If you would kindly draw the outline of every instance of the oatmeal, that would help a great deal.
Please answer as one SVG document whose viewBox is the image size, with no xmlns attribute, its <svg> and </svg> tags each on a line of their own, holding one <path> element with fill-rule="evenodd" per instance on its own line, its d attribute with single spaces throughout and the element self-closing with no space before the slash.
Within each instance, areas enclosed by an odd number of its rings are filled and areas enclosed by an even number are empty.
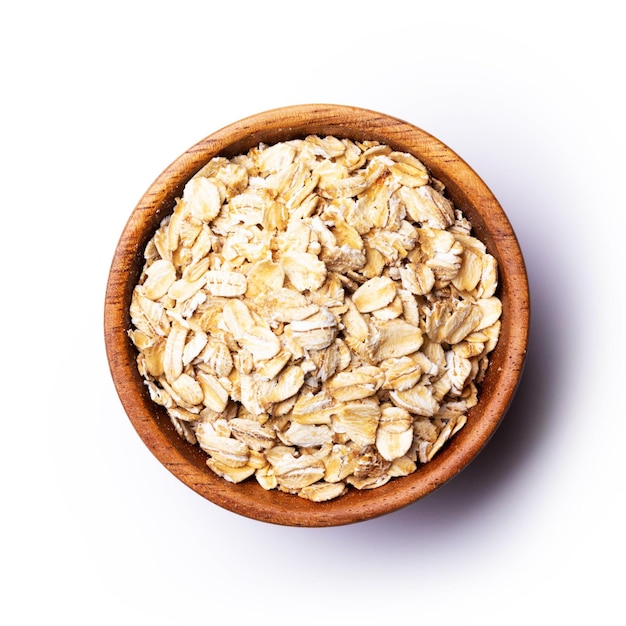
<svg viewBox="0 0 626 626">
<path fill-rule="evenodd" d="M 417 158 L 378 142 L 315 136 L 256 147 L 234 158 L 215 157 L 188 182 L 171 215 L 165 218 L 145 249 L 145 265 L 132 297 L 130 337 L 138 350 L 137 363 L 153 402 L 163 406 L 180 436 L 205 451 L 209 468 L 228 481 L 256 480 L 264 489 L 278 489 L 317 502 L 340 497 L 350 488 L 371 489 L 408 474 L 430 461 L 467 421 L 467 411 L 478 402 L 479 387 L 500 332 L 501 303 L 496 294 L 498 274 L 496 260 L 472 233 L 471 224 L 445 195 L 445 189 Z"/>
</svg>

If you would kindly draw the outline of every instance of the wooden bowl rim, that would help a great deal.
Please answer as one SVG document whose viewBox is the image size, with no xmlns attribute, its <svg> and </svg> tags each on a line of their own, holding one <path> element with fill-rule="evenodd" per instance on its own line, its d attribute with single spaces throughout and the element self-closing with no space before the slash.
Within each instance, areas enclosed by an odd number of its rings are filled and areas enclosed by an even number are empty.
<svg viewBox="0 0 626 626">
<path fill-rule="evenodd" d="M 529 289 L 523 256 L 513 229 L 502 208 L 487 186 L 471 167 L 445 144 L 419 127 L 394 117 L 359 107 L 329 104 L 303 104 L 272 109 L 241 119 L 207 136 L 177 158 L 152 183 L 130 215 L 115 249 L 106 288 L 104 312 L 104 334 L 109 370 L 122 405 L 139 436 L 157 459 L 175 476 L 194 491 L 221 507 L 252 519 L 281 525 L 318 527 L 342 525 L 371 519 L 406 506 L 427 495 L 453 478 L 474 459 L 494 433 L 507 411 L 520 381 L 525 361 L 530 319 Z M 444 182 L 456 206 L 468 216 L 480 238 L 499 261 L 502 299 L 505 309 L 500 340 L 494 351 L 477 407 L 469 412 L 468 423 L 433 460 L 407 477 L 396 479 L 377 489 L 360 491 L 351 489 L 347 495 L 326 503 L 313 503 L 293 495 L 263 489 L 254 481 L 233 485 L 214 475 L 206 465 L 204 452 L 179 438 L 163 411 L 150 400 L 135 363 L 136 351 L 127 334 L 130 324 L 128 309 L 132 289 L 137 280 L 143 249 L 165 215 L 170 212 L 186 181 L 214 156 L 239 154 L 260 143 L 272 143 L 309 134 L 326 134 L 360 140 L 375 139 L 419 157 L 433 174 Z"/>
</svg>

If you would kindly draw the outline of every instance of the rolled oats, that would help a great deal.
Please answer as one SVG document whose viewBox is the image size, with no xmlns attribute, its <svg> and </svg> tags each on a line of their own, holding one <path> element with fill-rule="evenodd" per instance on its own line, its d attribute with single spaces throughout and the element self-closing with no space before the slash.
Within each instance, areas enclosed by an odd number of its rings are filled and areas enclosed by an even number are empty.
<svg viewBox="0 0 626 626">
<path fill-rule="evenodd" d="M 496 294 L 498 275 L 497 261 L 471 232 L 471 225 L 446 196 L 444 187 L 416 157 L 375 142 L 359 142 L 333 137 L 312 136 L 258 147 L 230 159 L 215 157 L 188 182 L 171 215 L 165 218 L 144 251 L 145 267 L 132 295 L 130 337 L 138 350 L 137 363 L 153 402 L 164 407 L 180 437 L 206 451 L 208 468 L 233 484 L 254 477 L 264 490 L 278 489 L 318 503 L 340 497 L 350 489 L 372 489 L 415 471 L 420 464 L 429 462 L 467 421 L 467 411 L 478 402 L 478 389 L 499 336 L 502 305 Z"/>
</svg>

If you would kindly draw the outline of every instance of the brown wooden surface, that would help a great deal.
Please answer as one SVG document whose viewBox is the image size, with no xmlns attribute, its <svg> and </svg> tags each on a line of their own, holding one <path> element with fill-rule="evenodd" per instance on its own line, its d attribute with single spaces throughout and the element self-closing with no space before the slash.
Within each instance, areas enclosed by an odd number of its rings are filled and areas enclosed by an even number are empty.
<svg viewBox="0 0 626 626">
<path fill-rule="evenodd" d="M 137 433 L 159 461 L 188 487 L 223 508 L 260 521 L 291 526 L 335 526 L 373 518 L 401 508 L 428 494 L 458 474 L 481 450 L 495 431 L 513 399 L 525 361 L 530 315 L 529 292 L 524 260 L 512 227 L 501 206 L 481 178 L 453 151 L 428 133 L 404 121 L 376 112 L 353 107 L 316 104 L 287 107 L 265 112 L 239 121 L 208 136 L 175 160 L 152 184 L 133 211 L 121 235 L 112 263 L 105 296 L 104 331 L 110 370 L 120 400 Z M 408 477 L 393 480 L 377 489 L 363 491 L 351 490 L 347 495 L 328 503 L 313 503 L 293 495 L 263 490 L 253 479 L 234 486 L 213 474 L 206 465 L 206 453 L 182 440 L 176 433 L 163 409 L 151 402 L 135 364 L 136 350 L 128 338 L 130 298 L 143 264 L 143 249 L 164 216 L 173 210 L 174 199 L 179 196 L 186 181 L 215 155 L 234 156 L 262 142 L 271 143 L 305 136 L 309 134 L 327 134 L 361 140 L 380 140 L 396 149 L 413 153 L 445 184 L 450 198 L 472 223 L 475 232 L 498 261 L 500 276 L 499 296 L 503 303 L 501 335 L 485 379 L 480 388 L 479 404 L 469 411 L 467 424 L 433 460 Z"/>
</svg>

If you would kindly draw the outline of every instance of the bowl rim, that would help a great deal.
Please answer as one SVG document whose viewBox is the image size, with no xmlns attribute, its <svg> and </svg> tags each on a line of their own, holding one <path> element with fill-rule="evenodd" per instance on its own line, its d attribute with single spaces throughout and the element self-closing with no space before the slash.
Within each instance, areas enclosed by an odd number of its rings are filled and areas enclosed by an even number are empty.
<svg viewBox="0 0 626 626">
<path fill-rule="evenodd" d="M 360 107 L 332 104 L 303 104 L 280 107 L 251 115 L 211 133 L 176 158 L 152 183 L 132 211 L 115 248 L 106 287 L 104 310 L 104 338 L 109 369 L 120 401 L 136 432 L 155 457 L 179 480 L 208 500 L 229 511 L 260 521 L 283 525 L 317 527 L 342 525 L 371 519 L 400 509 L 431 493 L 452 479 L 474 459 L 493 435 L 507 412 L 520 382 L 526 358 L 530 319 L 530 298 L 524 259 L 511 223 L 492 192 L 474 170 L 448 146 L 426 131 L 399 118 Z M 197 447 L 182 441 L 162 412 L 150 399 L 135 364 L 136 351 L 128 336 L 130 295 L 138 277 L 138 258 L 162 219 L 170 212 L 186 181 L 215 155 L 235 156 L 255 145 L 308 135 L 323 134 L 347 137 L 356 140 L 374 139 L 410 153 L 422 160 L 433 175 L 444 183 L 456 207 L 468 215 L 478 238 L 487 242 L 488 251 L 498 258 L 501 273 L 499 289 L 506 301 L 507 337 L 501 337 L 492 355 L 500 354 L 496 373 L 490 365 L 479 398 L 480 413 L 475 410 L 473 427 L 462 429 L 434 459 L 409 476 L 392 480 L 373 490 L 350 490 L 349 494 L 326 503 L 313 503 L 293 495 L 274 490 L 267 492 L 254 482 L 234 485 L 213 474 L 205 464 L 206 455 Z"/>
</svg>

